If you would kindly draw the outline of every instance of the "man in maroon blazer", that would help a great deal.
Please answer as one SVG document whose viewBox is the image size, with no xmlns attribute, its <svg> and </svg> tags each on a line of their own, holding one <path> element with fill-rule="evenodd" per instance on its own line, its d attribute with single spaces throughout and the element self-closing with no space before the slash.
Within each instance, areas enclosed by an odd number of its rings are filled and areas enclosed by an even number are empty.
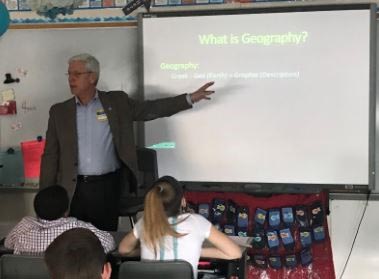
<svg viewBox="0 0 379 279">
<path fill-rule="evenodd" d="M 103 230 L 117 230 L 118 216 L 118 201 L 122 193 L 133 192 L 136 186 L 137 160 L 134 138 L 133 121 L 146 121 L 169 116 L 181 111 L 191 108 L 193 103 L 209 98 L 214 91 L 208 89 L 214 82 L 207 83 L 191 94 L 183 94 L 175 97 L 159 99 L 151 101 L 135 101 L 124 92 L 120 91 L 103 92 L 96 89 L 100 71 L 99 63 L 96 58 L 88 54 L 81 54 L 70 58 L 68 70 L 68 79 L 70 88 L 74 97 L 64 102 L 56 104 L 51 107 L 46 136 L 46 143 L 41 164 L 40 187 L 44 188 L 50 185 L 59 184 L 66 188 L 71 200 L 70 215 L 91 223 Z"/>
</svg>

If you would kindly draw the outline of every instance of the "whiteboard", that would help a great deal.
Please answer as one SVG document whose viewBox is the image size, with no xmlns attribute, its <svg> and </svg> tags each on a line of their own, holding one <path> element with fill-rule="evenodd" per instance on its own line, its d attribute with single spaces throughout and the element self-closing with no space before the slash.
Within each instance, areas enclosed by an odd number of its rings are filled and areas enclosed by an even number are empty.
<svg viewBox="0 0 379 279">
<path fill-rule="evenodd" d="M 11 29 L 0 38 L 0 92 L 10 89 L 14 89 L 17 106 L 17 115 L 0 115 L 0 149 L 5 150 L 10 147 L 19 147 L 21 141 L 33 140 L 40 135 L 44 137 L 46 132 L 50 106 L 56 103 L 64 101 L 72 97 L 65 74 L 68 66 L 67 60 L 74 55 L 85 52 L 93 55 L 99 60 L 101 72 L 98 86 L 98 90 L 122 90 L 132 95 L 136 93 L 138 85 L 137 70 L 137 29 L 133 27 L 105 27 L 97 28 L 30 29 Z M 11 73 L 12 77 L 21 79 L 19 83 L 4 84 L 5 73 Z"/>
</svg>

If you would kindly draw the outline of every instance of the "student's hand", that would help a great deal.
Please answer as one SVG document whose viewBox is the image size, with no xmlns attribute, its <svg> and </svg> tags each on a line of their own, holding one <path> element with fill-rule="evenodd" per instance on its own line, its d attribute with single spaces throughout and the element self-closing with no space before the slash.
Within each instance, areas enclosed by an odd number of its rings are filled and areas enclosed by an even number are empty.
<svg viewBox="0 0 379 279">
<path fill-rule="evenodd" d="M 213 81 L 205 84 L 194 92 L 190 94 L 191 100 L 194 103 L 198 102 L 204 99 L 209 100 L 212 98 L 208 97 L 216 91 L 212 90 L 207 90 L 208 88 L 214 84 L 214 82 Z"/>
</svg>

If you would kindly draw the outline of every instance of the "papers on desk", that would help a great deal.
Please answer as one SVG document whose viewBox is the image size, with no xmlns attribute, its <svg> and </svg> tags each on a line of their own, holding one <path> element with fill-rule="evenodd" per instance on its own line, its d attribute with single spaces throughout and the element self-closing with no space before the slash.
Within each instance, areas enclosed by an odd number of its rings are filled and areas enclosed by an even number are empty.
<svg viewBox="0 0 379 279">
<path fill-rule="evenodd" d="M 236 244 L 242 247 L 248 248 L 252 248 L 251 241 L 252 241 L 252 237 L 247 237 L 233 236 L 229 236 Z"/>
</svg>

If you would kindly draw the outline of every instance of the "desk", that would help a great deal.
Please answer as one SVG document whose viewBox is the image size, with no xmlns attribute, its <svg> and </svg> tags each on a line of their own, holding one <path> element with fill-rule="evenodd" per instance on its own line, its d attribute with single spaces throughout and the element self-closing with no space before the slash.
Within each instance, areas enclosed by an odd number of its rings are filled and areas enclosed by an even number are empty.
<svg viewBox="0 0 379 279">
<path fill-rule="evenodd" d="M 219 278 L 230 278 L 247 279 L 247 261 L 248 257 L 247 253 L 247 249 L 244 249 L 241 259 L 232 260 L 228 260 L 209 258 L 201 258 L 198 271 L 199 278 L 201 278 L 200 275 L 211 274 L 218 274 L 222 277 Z M 122 262 L 129 261 L 140 261 L 140 257 L 136 255 L 129 256 L 121 255 L 117 252 L 113 252 L 109 260 L 112 264 L 112 278 L 118 278 L 118 270 L 119 266 Z M 206 261 L 206 265 L 204 264 Z"/>
<path fill-rule="evenodd" d="M 250 237 L 231 237 L 235 242 L 244 246 L 240 246 L 243 251 L 241 259 L 231 260 L 227 260 L 211 258 L 201 258 L 199 262 L 207 262 L 207 268 L 203 264 L 199 264 L 199 274 L 215 274 L 215 271 L 220 271 L 225 278 L 235 278 L 236 275 L 238 279 L 243 279 L 247 278 L 247 261 L 248 257 L 247 252 L 247 245 L 246 244 L 250 243 L 251 239 Z M 115 251 L 111 253 L 108 258 L 112 265 L 112 278 L 117 279 L 118 277 L 118 269 L 120 264 L 125 261 L 139 261 L 141 257 L 137 254 L 129 255 L 122 255 Z M 127 232 L 110 232 L 114 238 L 118 247 L 118 245 Z M 0 256 L 3 254 L 12 254 L 14 251 L 7 249 L 0 243 Z M 204 245 L 206 246 L 210 244 L 205 242 Z"/>
<path fill-rule="evenodd" d="M 248 257 L 247 252 L 247 248 L 251 248 L 250 244 L 252 240 L 252 237 L 229 236 L 233 241 L 241 247 L 242 251 L 242 255 L 241 259 L 229 260 L 210 258 L 201 258 L 199 262 L 208 262 L 210 267 L 208 269 L 203 266 L 199 263 L 199 274 L 204 273 L 211 273 L 212 269 L 214 272 L 218 269 L 228 278 L 234 278 L 236 275 L 238 279 L 243 279 L 247 278 L 247 261 Z M 211 245 L 209 242 L 205 241 L 202 247 L 208 247 Z"/>
<path fill-rule="evenodd" d="M 9 249 L 4 246 L 4 240 L 3 238 L 0 242 L 0 258 L 2 255 L 9 254 L 13 254 L 13 250 Z"/>
<path fill-rule="evenodd" d="M 247 261 L 248 257 L 247 253 L 247 249 L 250 245 L 252 238 L 250 237 L 240 237 L 232 236 L 231 239 L 235 242 L 241 247 L 242 251 L 242 258 L 234 260 L 229 260 L 210 258 L 201 258 L 198 270 L 199 274 L 216 274 L 216 271 L 218 271 L 222 274 L 223 278 L 234 278 L 243 279 L 247 278 Z M 113 269 L 112 274 L 112 278 L 117 278 L 116 273 L 118 276 L 118 268 L 121 263 L 125 261 L 139 261 L 141 257 L 137 254 L 120 255 L 117 251 L 112 253 L 111 252 L 110 260 L 112 263 Z M 127 233 L 125 232 L 111 232 L 111 233 L 115 239 L 116 244 L 118 245 L 122 239 Z M 203 245 L 205 247 L 209 247 L 211 243 L 205 241 Z"/>
<path fill-rule="evenodd" d="M 198 268 L 199 279 L 201 274 L 216 274 L 218 273 L 228 279 L 230 278 L 247 279 L 247 261 L 248 257 L 246 248 L 243 248 L 242 258 L 233 260 L 228 260 L 209 258 L 201 258 Z M 208 263 L 207 267 L 204 262 Z"/>
</svg>

